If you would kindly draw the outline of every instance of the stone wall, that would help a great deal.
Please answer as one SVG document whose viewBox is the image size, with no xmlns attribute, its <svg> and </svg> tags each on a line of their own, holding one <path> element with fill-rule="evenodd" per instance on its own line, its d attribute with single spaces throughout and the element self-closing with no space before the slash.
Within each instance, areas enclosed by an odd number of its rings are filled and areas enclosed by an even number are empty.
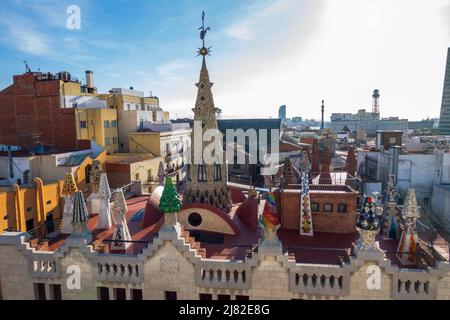
<svg viewBox="0 0 450 320">
<path fill-rule="evenodd" d="M 144 299 L 164 299 L 166 291 L 176 292 L 178 299 L 199 299 L 199 294 L 211 294 L 214 300 L 220 295 L 228 295 L 234 300 L 237 295 L 247 296 L 251 299 L 450 299 L 450 266 L 448 262 L 438 262 L 436 267 L 425 269 L 401 269 L 391 263 L 379 249 L 357 249 L 349 261 L 336 265 L 314 264 L 300 264 L 291 259 L 279 249 L 267 250 L 266 246 L 260 246 L 257 252 L 243 261 L 203 259 L 181 236 L 179 226 L 172 229 L 162 229 L 150 245 L 137 255 L 100 254 L 94 251 L 84 240 L 70 237 L 58 252 L 37 252 L 28 246 L 26 234 L 6 233 L 0 236 L 0 286 L 2 299 L 36 299 L 34 283 L 45 283 L 48 299 L 52 299 L 51 284 L 61 284 L 62 299 L 99 299 L 98 287 L 108 287 L 110 299 L 116 299 L 115 288 L 125 288 L 126 298 L 131 300 L 131 289 L 140 289 Z M 80 273 L 80 288 L 71 285 L 75 271 L 71 267 L 76 266 Z"/>
</svg>

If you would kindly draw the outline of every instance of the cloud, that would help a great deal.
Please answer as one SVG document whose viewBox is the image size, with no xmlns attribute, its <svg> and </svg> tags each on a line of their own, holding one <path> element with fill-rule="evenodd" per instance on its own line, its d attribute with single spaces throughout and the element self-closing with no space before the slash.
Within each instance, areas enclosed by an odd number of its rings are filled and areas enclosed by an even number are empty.
<svg viewBox="0 0 450 320">
<path fill-rule="evenodd" d="M 51 53 L 50 42 L 47 36 L 37 31 L 30 27 L 30 23 L 23 19 L 17 17 L 13 19 L 10 19 L 3 17 L 0 22 L 0 26 L 2 26 L 3 32 L 0 33 L 0 42 L 6 45 L 6 47 L 10 47 L 26 53 L 37 55 L 45 55 Z"/>
<path fill-rule="evenodd" d="M 176 59 L 178 60 L 173 60 L 156 67 L 157 75 L 158 80 L 161 81 L 177 80 L 182 78 L 181 75 L 184 72 L 182 71 L 188 67 L 188 65 L 186 61 L 180 60 Z"/>
<path fill-rule="evenodd" d="M 252 39 L 259 34 L 265 33 L 269 29 L 273 29 L 277 26 L 271 23 L 286 15 L 292 7 L 300 2 L 297 0 L 272 0 L 261 3 L 252 3 L 248 5 L 243 14 L 226 27 L 223 32 L 229 37 L 239 40 L 248 40 Z"/>
</svg>

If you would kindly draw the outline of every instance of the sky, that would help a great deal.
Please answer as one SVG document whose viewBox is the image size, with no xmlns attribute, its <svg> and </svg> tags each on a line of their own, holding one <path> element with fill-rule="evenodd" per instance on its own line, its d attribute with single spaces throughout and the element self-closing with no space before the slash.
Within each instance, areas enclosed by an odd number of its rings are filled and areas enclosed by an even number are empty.
<svg viewBox="0 0 450 320">
<path fill-rule="evenodd" d="M 223 110 L 223 117 L 263 118 L 276 117 L 279 105 L 287 105 L 287 116 L 320 119 L 321 100 L 325 99 L 326 119 L 334 112 L 354 112 L 363 108 L 370 110 L 372 106 L 372 93 L 375 88 L 380 90 L 381 117 L 396 116 L 413 120 L 438 117 L 441 104 L 447 49 L 450 45 L 450 0 L 171 0 L 115 0 L 105 1 L 83 0 L 1 0 L 0 5 L 0 89 L 11 84 L 13 75 L 24 73 L 24 59 L 33 71 L 55 72 L 67 71 L 84 82 L 84 70 L 93 70 L 95 83 L 100 92 L 107 92 L 112 88 L 133 86 L 137 90 L 158 96 L 162 108 L 171 112 L 171 117 L 192 117 L 201 60 L 195 53 L 201 45 L 198 28 L 201 24 L 201 11 L 206 11 L 206 24 L 212 28 L 207 35 L 207 45 L 212 47 L 211 57 L 207 58 L 216 106 Z M 79 29 L 73 27 L 73 11 L 69 10 L 74 5 L 80 9 Z"/>
</svg>

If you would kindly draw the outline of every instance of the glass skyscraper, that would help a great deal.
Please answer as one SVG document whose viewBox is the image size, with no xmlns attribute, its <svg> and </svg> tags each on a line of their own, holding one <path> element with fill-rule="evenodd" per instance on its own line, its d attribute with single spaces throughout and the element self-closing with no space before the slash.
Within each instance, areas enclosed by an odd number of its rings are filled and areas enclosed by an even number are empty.
<svg viewBox="0 0 450 320">
<path fill-rule="evenodd" d="M 446 65 L 446 69 L 444 83 L 442 102 L 441 109 L 439 125 L 439 134 L 444 135 L 450 135 L 450 48 L 448 48 L 447 58 Z"/>
</svg>

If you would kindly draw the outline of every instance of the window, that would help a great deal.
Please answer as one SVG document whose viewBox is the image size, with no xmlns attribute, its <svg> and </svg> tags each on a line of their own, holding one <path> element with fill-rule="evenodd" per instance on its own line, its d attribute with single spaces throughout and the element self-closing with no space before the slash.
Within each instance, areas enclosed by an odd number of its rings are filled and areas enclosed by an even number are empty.
<svg viewBox="0 0 450 320">
<path fill-rule="evenodd" d="M 198 168 L 198 181 L 201 182 L 206 182 L 207 180 L 207 178 L 206 165 L 199 165 Z"/>
<path fill-rule="evenodd" d="M 115 288 L 114 290 L 115 300 L 126 300 L 126 289 L 124 288 Z"/>
<path fill-rule="evenodd" d="M 137 173 L 135 175 L 135 181 L 136 181 L 140 180 L 140 175 L 141 174 Z"/>
<path fill-rule="evenodd" d="M 110 138 L 109 137 L 105 137 L 105 145 L 110 145 Z"/>
<path fill-rule="evenodd" d="M 131 105 L 130 104 L 126 104 L 126 109 L 124 110 L 130 110 L 131 109 Z"/>
<path fill-rule="evenodd" d="M 237 295 L 236 296 L 236 300 L 249 300 L 249 296 Z"/>
<path fill-rule="evenodd" d="M 51 284 L 50 286 L 52 294 L 53 301 L 54 300 L 62 300 L 61 287 L 61 285 L 59 284 Z"/>
<path fill-rule="evenodd" d="M 191 181 L 191 165 L 188 164 L 186 168 L 186 172 L 187 180 L 190 181 Z"/>
<path fill-rule="evenodd" d="M 113 144 L 118 144 L 118 137 L 113 137 L 112 140 Z"/>
<path fill-rule="evenodd" d="M 110 124 L 108 120 L 105 120 L 104 123 L 104 128 L 109 128 L 110 126 Z"/>
<path fill-rule="evenodd" d="M 45 284 L 43 283 L 35 283 L 34 285 L 35 299 L 38 300 L 46 300 L 46 295 Z"/>
<path fill-rule="evenodd" d="M 333 204 L 327 203 L 325 203 L 324 206 L 324 212 L 333 212 Z"/>
<path fill-rule="evenodd" d="M 152 179 L 152 171 L 153 170 L 149 169 L 147 171 L 147 180 L 151 181 Z"/>
<path fill-rule="evenodd" d="M 201 294 L 200 293 L 199 298 L 201 301 L 205 301 L 212 300 L 212 294 Z"/>
<path fill-rule="evenodd" d="M 316 212 L 320 211 L 320 207 L 318 203 L 311 203 L 311 208 L 312 212 Z"/>
<path fill-rule="evenodd" d="M 143 300 L 143 298 L 142 289 L 131 289 L 131 296 L 132 300 Z"/>
<path fill-rule="evenodd" d="M 347 204 L 345 203 L 339 203 L 337 209 L 338 207 L 338 212 L 341 213 L 346 213 L 347 211 Z"/>
<path fill-rule="evenodd" d="M 87 121 L 80 121 L 80 128 L 87 128 Z"/>
<path fill-rule="evenodd" d="M 177 293 L 172 291 L 165 291 L 165 300 L 177 300 Z"/>
<path fill-rule="evenodd" d="M 109 293 L 109 288 L 105 287 L 99 287 L 98 290 L 98 299 L 101 300 L 110 300 Z"/>
<path fill-rule="evenodd" d="M 222 179 L 221 174 L 221 166 L 220 164 L 216 164 L 215 167 L 215 173 L 214 175 L 215 181 L 220 181 Z"/>
<path fill-rule="evenodd" d="M 202 222 L 202 218 L 200 214 L 196 212 L 192 212 L 188 217 L 188 223 L 194 227 L 195 227 L 199 226 Z"/>
<path fill-rule="evenodd" d="M 86 183 L 90 183 L 90 176 L 92 167 L 90 164 L 85 167 L 85 181 Z M 75 181 L 77 181 L 77 178 L 75 178 Z"/>
<path fill-rule="evenodd" d="M 218 300 L 231 300 L 231 296 L 229 295 L 218 295 Z"/>
<path fill-rule="evenodd" d="M 32 230 L 34 227 L 34 219 L 30 219 L 26 221 L 26 228 L 27 232 Z"/>
<path fill-rule="evenodd" d="M 117 128 L 117 120 L 112 120 L 111 123 L 111 127 L 115 128 L 116 126 Z"/>
</svg>

